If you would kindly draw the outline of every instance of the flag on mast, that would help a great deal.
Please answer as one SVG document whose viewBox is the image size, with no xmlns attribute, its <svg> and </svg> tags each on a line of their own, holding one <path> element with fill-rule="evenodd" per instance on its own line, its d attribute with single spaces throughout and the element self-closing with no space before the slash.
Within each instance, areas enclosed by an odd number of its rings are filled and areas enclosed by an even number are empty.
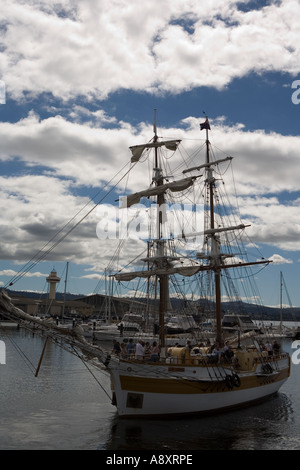
<svg viewBox="0 0 300 470">
<path fill-rule="evenodd" d="M 200 126 L 200 130 L 207 129 L 211 130 L 210 129 L 210 125 L 207 117 L 205 121 L 206 122 L 201 123 Z"/>
</svg>

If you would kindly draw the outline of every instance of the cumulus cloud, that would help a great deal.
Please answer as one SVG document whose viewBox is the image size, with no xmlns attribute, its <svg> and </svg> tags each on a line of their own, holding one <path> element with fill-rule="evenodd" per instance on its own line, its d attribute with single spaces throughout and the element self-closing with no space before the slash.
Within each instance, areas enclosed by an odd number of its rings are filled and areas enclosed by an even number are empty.
<svg viewBox="0 0 300 470">
<path fill-rule="evenodd" d="M 98 187 L 112 178 L 115 173 L 130 161 L 129 146 L 146 142 L 153 136 L 152 126 L 141 123 L 135 128 L 128 123 L 122 122 L 116 123 L 116 118 L 105 116 L 106 127 L 99 125 L 95 126 L 95 121 L 82 123 L 69 120 L 62 116 L 58 116 L 42 119 L 32 110 L 27 117 L 15 123 L 0 122 L 0 135 L 1 141 L 0 158 L 4 161 L 17 157 L 28 166 L 43 166 L 55 176 L 73 179 L 75 183 Z M 244 195 L 273 193 L 283 191 L 298 191 L 297 173 L 290 171 L 291 167 L 298 167 L 298 137 L 281 135 L 274 133 L 269 134 L 262 131 L 256 133 L 244 130 L 241 125 L 228 126 L 216 119 L 213 123 L 212 143 L 226 142 L 226 153 L 235 156 L 235 168 L 241 177 L 236 179 L 237 192 Z M 164 128 L 159 129 L 160 134 L 184 139 L 184 146 L 187 152 L 196 144 L 188 141 L 199 138 L 199 118 L 190 117 L 183 120 L 184 129 Z M 143 183 L 143 179 L 138 178 L 138 184 Z M 98 115 L 103 116 L 103 113 L 99 111 Z M 113 125 L 109 126 L 109 120 Z"/>
<path fill-rule="evenodd" d="M 14 270 L 11 269 L 8 269 L 0 271 L 0 276 L 5 276 L 12 277 L 19 273 Z M 48 275 L 49 274 L 44 274 L 40 272 L 28 272 L 25 274 L 25 277 L 47 277 Z"/>
<path fill-rule="evenodd" d="M 95 210 L 77 227 L 76 222 L 118 182 L 113 194 L 115 198 L 126 192 L 142 190 L 152 180 L 152 167 L 147 174 L 141 164 L 136 165 L 134 178 L 121 178 L 129 167 L 130 157 L 129 146 L 147 142 L 153 135 L 152 125 L 142 122 L 135 126 L 106 113 L 101 108 L 96 111 L 88 108 L 94 99 L 105 100 L 115 91 L 130 90 L 154 94 L 177 93 L 201 86 L 223 89 L 235 78 L 244 76 L 251 72 L 277 71 L 297 74 L 300 69 L 300 47 L 299 42 L 300 12 L 297 0 L 285 0 L 244 12 L 246 2 L 215 0 L 204 3 L 197 0 L 154 0 L 150 2 L 110 0 L 2 0 L 0 16 L 0 67 L 8 98 L 23 103 L 47 93 L 50 97 L 47 110 L 51 117 L 40 116 L 36 110 L 29 111 L 26 117 L 10 122 L 0 122 L 0 159 L 3 164 L 14 163 L 19 167 L 15 174 L 4 174 L 0 177 L 1 223 L 0 255 L 3 260 L 26 261 L 39 249 L 49 249 L 48 240 L 55 239 L 62 228 L 66 231 L 76 225 L 69 238 L 47 253 L 47 260 L 68 260 L 91 266 L 93 279 L 106 266 L 117 247 L 117 240 L 100 240 L 95 233 L 99 220 Z M 226 187 L 232 197 L 236 192 L 240 198 L 239 207 L 243 222 L 251 224 L 249 231 L 253 242 L 271 244 L 279 249 L 295 251 L 300 248 L 300 224 L 298 168 L 299 138 L 272 133 L 247 131 L 243 123 L 228 124 L 225 116 L 218 116 L 212 124 L 211 142 L 221 148 L 220 142 L 226 142 L 226 153 L 234 156 L 235 182 Z M 179 129 L 161 128 L 159 135 L 183 139 L 183 155 L 188 155 L 199 139 L 199 117 L 187 116 L 180 124 Z M 145 248 L 141 240 L 127 240 L 126 257 L 119 258 L 115 266 L 124 265 Z M 176 169 L 180 163 L 175 156 L 171 162 L 166 160 L 166 175 L 171 164 Z M 290 262 L 279 255 L 274 255 L 274 262 Z M 290 194 L 287 201 L 276 196 L 284 192 Z M 69 101 L 80 96 L 85 100 Z M 71 219 L 71 225 L 64 226 Z"/>
<path fill-rule="evenodd" d="M 98 186 L 104 181 L 109 180 L 112 175 L 110 170 L 118 164 L 119 152 L 124 152 L 124 162 L 129 161 L 128 138 L 128 130 L 120 128 L 116 129 L 99 129 L 67 120 L 59 115 L 47 119 L 41 120 L 35 112 L 30 112 L 27 117 L 15 123 L 5 122 L 0 123 L 0 133 L 5 139 L 0 154 L 2 160 L 10 159 L 17 156 L 27 164 L 32 166 L 37 165 L 46 166 L 57 175 L 72 178 L 82 184 Z"/>
<path fill-rule="evenodd" d="M 297 197 L 291 204 L 291 201 L 285 201 L 283 197 L 280 201 L 277 197 L 258 196 L 239 198 L 239 206 L 242 217 L 245 222 L 252 225 L 248 230 L 249 235 L 257 243 L 266 243 L 274 245 L 283 250 L 296 251 L 300 249 L 300 213 L 299 200 Z M 278 169 L 277 179 L 280 179 L 280 166 Z"/>
<path fill-rule="evenodd" d="M 291 264 L 294 262 L 290 259 L 284 258 L 284 257 L 278 254 L 275 254 L 268 258 L 275 264 Z"/>
<path fill-rule="evenodd" d="M 60 2 L 33 0 L 25 2 L 18 0 L 2 0 L 1 39 L 3 45 L 0 56 L 0 65 L 9 95 L 19 100 L 27 94 L 34 96 L 46 91 L 65 100 L 80 95 L 104 99 L 112 92 L 122 89 L 141 90 L 153 93 L 166 92 L 176 93 L 197 86 L 211 86 L 221 89 L 234 78 L 243 76 L 251 71 L 274 70 L 295 74 L 299 72 L 300 52 L 298 37 L 300 14 L 298 2 L 293 0 L 275 3 L 247 12 L 238 7 L 242 2 L 213 0 L 206 5 L 196 0 L 164 0 L 153 0 L 149 2 L 113 0 L 65 0 Z"/>
<path fill-rule="evenodd" d="M 129 168 L 130 156 L 129 145 L 147 142 L 153 134 L 153 127 L 142 122 L 135 128 L 126 122 L 117 123 L 113 117 L 105 117 L 106 126 L 88 122 L 83 123 L 70 121 L 60 116 L 44 119 L 31 112 L 28 117 L 15 123 L 0 123 L 1 159 L 7 161 L 17 155 L 23 171 L 18 175 L 1 176 L 0 181 L 2 210 L 0 215 L 2 231 L 0 249 L 2 259 L 27 259 L 57 234 L 71 218 L 71 223 L 64 229 L 65 233 L 93 208 L 94 204 L 103 198 L 107 205 L 106 193 L 117 183 L 113 193 L 116 200 L 120 194 L 143 189 L 150 184 L 152 176 L 151 161 L 145 173 L 145 165 L 138 163 L 131 179 L 126 173 Z M 298 171 L 290 172 L 290 166 L 298 167 L 298 143 L 295 137 L 276 134 L 254 133 L 245 130 L 241 124 L 228 128 L 225 117 L 212 121 L 212 141 L 217 143 L 226 141 L 226 151 L 234 155 L 235 185 L 229 183 L 227 189 L 232 198 L 236 191 L 239 198 L 239 209 L 243 222 L 251 224 L 249 231 L 252 240 L 258 243 L 271 243 L 278 248 L 296 250 L 300 248 L 300 199 L 285 201 L 272 194 L 288 190 L 291 195 L 298 190 Z M 103 264 L 111 253 L 110 247 L 104 257 L 103 242 L 101 250 L 96 233 L 99 216 L 95 210 L 74 232 L 69 242 L 62 247 L 56 246 L 55 253 L 49 252 L 46 259 L 70 259 L 95 265 L 95 253 L 100 253 Z M 162 135 L 183 138 L 182 144 L 185 158 L 195 145 L 195 139 L 199 140 L 199 119 L 190 116 L 182 122 L 183 127 L 179 129 L 159 129 Z M 175 168 L 180 164 L 180 154 L 165 162 Z M 83 187 L 90 197 L 78 195 Z M 97 194 L 93 202 L 89 198 Z M 190 167 L 196 162 L 191 159 Z M 288 155 L 289 166 L 285 164 Z M 212 149 L 217 153 L 217 146 Z"/>
</svg>

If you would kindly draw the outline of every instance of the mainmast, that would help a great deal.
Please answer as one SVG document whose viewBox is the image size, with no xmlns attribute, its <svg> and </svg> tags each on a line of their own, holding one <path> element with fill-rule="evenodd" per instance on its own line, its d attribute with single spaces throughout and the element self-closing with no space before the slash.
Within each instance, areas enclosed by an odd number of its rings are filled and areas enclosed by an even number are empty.
<svg viewBox="0 0 300 470">
<path fill-rule="evenodd" d="M 220 257 L 220 253 L 219 244 L 215 230 L 214 196 L 215 184 L 215 179 L 213 175 L 213 171 L 210 160 L 210 144 L 208 134 L 210 127 L 207 115 L 206 120 L 201 126 L 201 129 L 205 128 L 206 130 L 206 183 L 208 187 L 209 199 L 210 215 L 209 219 L 211 235 L 211 262 L 215 280 L 215 297 L 216 319 L 216 340 L 221 346 L 223 342 L 221 320 L 221 280 Z"/>
<path fill-rule="evenodd" d="M 165 274 L 159 274 L 159 281 L 160 292 L 159 303 L 159 342 L 161 347 L 165 347 L 165 313 L 169 305 L 169 276 Z M 165 192 L 163 191 L 158 193 L 157 198 L 157 238 L 156 242 L 157 246 L 157 257 L 163 262 L 165 255 L 165 240 L 162 239 L 163 235 L 162 231 L 163 225 L 163 210 L 165 202 Z M 161 166 L 160 168 L 161 163 L 158 158 L 158 147 L 155 145 L 155 153 L 154 182 L 156 187 L 162 186 L 164 183 L 162 171 Z M 154 111 L 154 143 L 156 144 L 158 140 L 157 132 L 156 109 Z"/>
</svg>

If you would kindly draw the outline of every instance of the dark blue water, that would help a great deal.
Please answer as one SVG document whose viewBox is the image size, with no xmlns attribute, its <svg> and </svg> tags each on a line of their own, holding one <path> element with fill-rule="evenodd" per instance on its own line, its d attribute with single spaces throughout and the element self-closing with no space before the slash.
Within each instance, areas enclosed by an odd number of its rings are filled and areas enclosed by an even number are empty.
<svg viewBox="0 0 300 470">
<path fill-rule="evenodd" d="M 38 378 L 34 378 L 34 370 L 38 363 L 43 345 L 43 339 L 21 330 L 0 330 L 0 339 L 6 344 L 6 364 L 0 364 L 0 450 L 106 450 L 110 451 L 155 449 L 165 451 L 208 450 L 300 450 L 300 365 L 292 364 L 291 377 L 276 396 L 262 404 L 238 411 L 211 417 L 167 420 L 120 420 L 110 401 L 110 380 L 103 372 L 92 369 L 95 379 L 80 359 L 52 344 L 48 345 Z M 282 348 L 292 353 L 291 341 L 285 340 Z M 102 389 L 96 381 L 101 381 Z"/>
</svg>

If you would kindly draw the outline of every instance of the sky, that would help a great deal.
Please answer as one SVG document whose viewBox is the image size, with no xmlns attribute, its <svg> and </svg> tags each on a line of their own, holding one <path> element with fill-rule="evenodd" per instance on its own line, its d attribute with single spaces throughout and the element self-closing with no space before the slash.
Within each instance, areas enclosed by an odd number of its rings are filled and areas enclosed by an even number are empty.
<svg viewBox="0 0 300 470">
<path fill-rule="evenodd" d="M 249 235 L 266 257 L 274 261 L 257 279 L 264 305 L 279 305 L 279 275 L 282 270 L 293 307 L 300 306 L 300 155 L 299 144 L 300 122 L 300 2 L 296 0 L 254 1 L 150 0 L 146 2 L 134 0 L 1 0 L 0 23 L 0 231 L 0 285 L 5 287 L 14 279 L 13 290 L 47 291 L 46 277 L 53 268 L 62 279 L 58 290 L 63 291 L 67 262 L 69 270 L 67 290 L 75 294 L 104 293 L 103 273 L 115 248 L 112 241 L 97 238 L 96 230 L 100 214 L 95 209 L 60 243 L 52 249 L 58 233 L 62 235 L 92 209 L 94 203 L 113 204 L 125 187 L 125 178 L 117 185 L 120 177 L 126 172 L 130 158 L 129 146 L 149 141 L 153 135 L 153 110 L 157 108 L 157 122 L 160 135 L 185 138 L 187 142 L 203 138 L 198 129 L 205 112 L 210 118 L 212 143 L 234 157 L 237 191 L 240 198 L 240 214 L 252 222 Z M 31 262 L 39 251 L 51 248 L 38 264 Z M 135 183 L 140 187 L 144 175 L 139 167 Z M 32 267 L 23 277 L 14 278 L 26 265 Z M 131 243 L 126 256 L 136 255 L 137 248 Z M 131 181 L 125 188 L 135 190 Z"/>
</svg>

